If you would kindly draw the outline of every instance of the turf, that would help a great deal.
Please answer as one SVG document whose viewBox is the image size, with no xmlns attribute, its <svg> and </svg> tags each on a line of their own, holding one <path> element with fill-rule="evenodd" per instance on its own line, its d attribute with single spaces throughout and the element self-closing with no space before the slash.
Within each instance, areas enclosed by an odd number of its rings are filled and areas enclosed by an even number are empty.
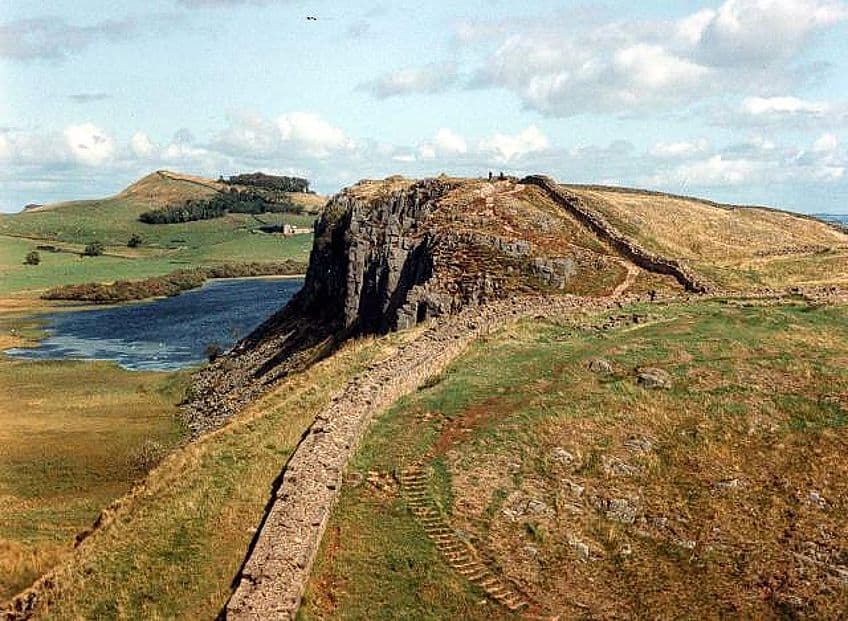
<svg viewBox="0 0 848 621">
<path fill-rule="evenodd" d="M 185 619 L 214 618 L 228 598 L 231 584 L 264 511 L 274 480 L 305 429 L 339 384 L 383 356 L 384 348 L 395 347 L 402 336 L 379 341 L 369 340 L 350 342 L 333 357 L 279 383 L 272 392 L 242 412 L 225 427 L 173 452 L 143 483 L 108 512 L 109 526 L 95 532 L 51 578 L 52 587 L 46 595 L 50 603 L 41 615 L 53 619 L 108 618 L 128 619 L 153 618 Z"/>
<path fill-rule="evenodd" d="M 102 508 L 129 489 L 150 465 L 178 442 L 183 432 L 175 417 L 176 405 L 182 395 L 183 377 L 158 373 L 132 373 L 104 363 L 74 362 L 20 362 L 0 359 L 0 392 L 5 396 L 0 404 L 0 599 L 5 599 L 31 583 L 42 572 L 70 553 L 75 535 L 90 526 Z"/>
<path fill-rule="evenodd" d="M 848 472 L 843 456 L 848 447 L 848 309 L 843 307 L 771 306 L 715 302 L 701 305 L 639 306 L 622 311 L 616 327 L 606 330 L 537 321 L 524 323 L 476 346 L 431 386 L 399 403 L 373 426 L 352 467 L 357 473 L 391 473 L 424 457 L 431 473 L 431 488 L 451 522 L 506 577 L 516 582 L 547 610 L 571 617 L 668 618 L 686 609 L 693 617 L 834 617 L 848 605 L 840 571 L 846 564 Z M 453 618 L 463 616 L 507 617 L 496 605 L 478 606 L 425 538 L 396 492 L 366 484 L 344 488 L 312 577 L 303 618 L 368 618 L 369 605 L 385 618 Z M 649 391 L 635 383 L 635 367 L 660 366 L 674 378 L 672 390 Z M 588 360 L 600 356 L 613 363 L 612 375 L 598 375 L 587 370 Z M 534 512 L 527 509 L 530 499 L 542 502 Z"/>
</svg>

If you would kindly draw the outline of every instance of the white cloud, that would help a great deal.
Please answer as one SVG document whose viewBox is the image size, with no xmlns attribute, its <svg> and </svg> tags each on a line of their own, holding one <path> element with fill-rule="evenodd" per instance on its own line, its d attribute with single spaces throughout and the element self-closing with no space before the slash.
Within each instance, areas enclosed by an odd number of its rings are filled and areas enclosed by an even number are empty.
<svg viewBox="0 0 848 621">
<path fill-rule="evenodd" d="M 379 99 L 384 99 L 395 96 L 426 93 L 430 94 L 442 92 L 456 84 L 458 77 L 456 67 L 450 63 L 428 65 L 417 68 L 407 68 L 395 71 L 379 78 L 359 85 L 359 89 L 369 92 Z"/>
<path fill-rule="evenodd" d="M 848 17 L 848 12 L 842 3 L 826 0 L 727 0 L 707 19 L 704 13 L 699 24 L 702 29 L 696 43 L 695 56 L 710 64 L 717 65 L 766 64 L 779 61 L 792 56 L 815 30 L 832 25 Z M 689 35 L 696 34 L 693 26 Z"/>
<path fill-rule="evenodd" d="M 565 117 L 583 113 L 655 113 L 659 109 L 698 103 L 729 95 L 769 98 L 773 92 L 801 86 L 812 79 L 814 72 L 800 54 L 817 33 L 836 24 L 848 17 L 846 5 L 834 0 L 726 0 L 713 8 L 702 9 L 672 20 L 571 20 L 566 13 L 528 20 L 461 23 L 455 34 L 456 43 L 484 54 L 467 86 L 501 88 L 516 94 L 526 106 L 548 116 Z M 750 101 L 750 105 L 768 107 L 769 102 Z M 781 106 L 777 97 L 771 104 Z"/>
<path fill-rule="evenodd" d="M 704 159 L 680 165 L 668 174 L 658 175 L 652 178 L 652 183 L 658 185 L 698 186 L 702 187 L 735 186 L 750 182 L 761 172 L 764 167 L 762 163 L 742 158 L 736 159 L 727 159 L 719 153 Z"/>
<path fill-rule="evenodd" d="M 457 156 L 467 153 L 468 147 L 466 140 L 461 136 L 446 128 L 443 128 L 438 130 L 432 139 L 421 144 L 418 151 L 421 159 L 432 159 Z"/>
<path fill-rule="evenodd" d="M 656 143 L 650 150 L 651 155 L 659 158 L 680 159 L 691 157 L 706 152 L 710 145 L 708 140 L 701 138 L 693 141 L 671 142 L 664 142 Z"/>
<path fill-rule="evenodd" d="M 699 83 L 710 72 L 707 68 L 673 55 L 659 45 L 638 44 L 616 52 L 614 59 L 614 67 L 623 77 L 627 76 L 633 87 L 627 97 L 636 100 L 641 94 L 641 89 L 686 89 Z"/>
<path fill-rule="evenodd" d="M 763 115 L 788 115 L 801 114 L 820 115 L 828 111 L 828 104 L 823 102 L 808 101 L 791 96 L 776 96 L 767 98 L 759 97 L 749 97 L 744 99 L 742 103 L 742 109 L 745 113 L 756 116 Z"/>
<path fill-rule="evenodd" d="M 277 117 L 276 123 L 283 143 L 288 143 L 303 151 L 307 155 L 315 157 L 325 157 L 333 152 L 350 150 L 354 148 L 354 142 L 346 136 L 342 130 L 332 125 L 316 114 L 307 112 L 294 112 Z"/>
<path fill-rule="evenodd" d="M 92 166 L 98 166 L 111 158 L 114 152 L 114 141 L 100 129 L 90 123 L 85 123 L 80 125 L 70 125 L 64 131 L 65 140 L 71 155 L 80 162 Z"/>
<path fill-rule="evenodd" d="M 145 159 L 149 158 L 158 152 L 158 149 L 149 137 L 148 135 L 142 132 L 136 132 L 132 137 L 130 143 L 130 147 L 134 155 L 140 158 Z"/>
<path fill-rule="evenodd" d="M 812 145 L 811 149 L 814 153 L 825 154 L 831 154 L 835 152 L 839 144 L 837 137 L 833 134 L 829 133 L 825 133 L 818 138 Z"/>
<path fill-rule="evenodd" d="M 257 114 L 243 114 L 231 115 L 229 127 L 223 131 L 216 142 L 219 149 L 245 155 L 257 157 L 268 157 L 272 156 L 293 158 L 308 157 L 324 158 L 341 151 L 352 151 L 356 145 L 342 130 L 323 119 L 320 115 L 309 112 L 292 112 L 280 116 L 272 120 Z"/>
<path fill-rule="evenodd" d="M 488 139 L 481 141 L 480 146 L 480 152 L 491 154 L 495 163 L 506 163 L 521 158 L 529 154 L 545 151 L 549 148 L 549 142 L 546 137 L 534 124 L 516 134 L 512 135 L 498 133 Z"/>
</svg>

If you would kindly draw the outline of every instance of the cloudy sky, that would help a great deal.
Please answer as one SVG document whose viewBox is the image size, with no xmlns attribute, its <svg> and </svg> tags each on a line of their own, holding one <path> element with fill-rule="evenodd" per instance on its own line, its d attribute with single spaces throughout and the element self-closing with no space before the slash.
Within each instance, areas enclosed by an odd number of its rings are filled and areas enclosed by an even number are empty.
<svg viewBox="0 0 848 621">
<path fill-rule="evenodd" d="M 361 178 L 400 173 L 410 175 L 546 172 L 561 180 L 647 187 L 740 203 L 767 204 L 805 212 L 848 213 L 848 3 L 838 0 L 610 1 L 605 2 L 462 0 L 441 1 L 151 0 L 141 3 L 88 0 L 5 0 L 0 7 L 0 211 L 17 211 L 26 203 L 109 195 L 151 170 L 163 168 L 212 176 L 255 170 L 306 175 L 320 191 L 330 193 Z"/>
</svg>

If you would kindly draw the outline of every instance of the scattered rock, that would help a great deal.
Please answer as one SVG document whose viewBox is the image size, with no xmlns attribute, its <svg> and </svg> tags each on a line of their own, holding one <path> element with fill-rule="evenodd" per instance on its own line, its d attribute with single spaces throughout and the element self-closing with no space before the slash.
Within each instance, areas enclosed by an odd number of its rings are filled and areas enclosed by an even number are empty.
<svg viewBox="0 0 848 621">
<path fill-rule="evenodd" d="M 729 479 L 726 479 L 715 483 L 715 487 L 721 489 L 731 490 L 736 489 L 742 487 L 742 482 L 737 478 L 733 478 Z"/>
<path fill-rule="evenodd" d="M 578 498 L 582 497 L 585 490 L 585 487 L 567 479 L 563 481 L 566 484 L 573 495 Z"/>
<path fill-rule="evenodd" d="M 578 460 L 576 456 L 567 450 L 561 447 L 555 447 L 551 452 L 551 459 L 556 462 L 568 466 L 575 464 Z"/>
<path fill-rule="evenodd" d="M 535 515 L 540 514 L 546 513 L 550 511 L 550 509 L 544 501 L 536 499 L 532 499 L 528 501 L 526 508 L 526 513 Z"/>
<path fill-rule="evenodd" d="M 588 364 L 588 369 L 594 373 L 607 375 L 613 373 L 613 366 L 608 360 L 601 358 L 592 358 Z"/>
<path fill-rule="evenodd" d="M 568 543 L 577 554 L 578 558 L 582 561 L 589 561 L 591 558 L 591 550 L 588 544 L 575 537 L 569 537 Z"/>
<path fill-rule="evenodd" d="M 615 498 L 609 500 L 603 501 L 599 504 L 606 518 L 615 521 L 625 524 L 633 524 L 637 519 L 639 512 L 638 507 L 626 498 Z"/>
<path fill-rule="evenodd" d="M 810 501 L 821 509 L 827 509 L 828 503 L 826 499 L 817 491 L 811 490 L 809 493 L 808 497 Z"/>
<path fill-rule="evenodd" d="M 637 384 L 647 389 L 672 389 L 672 380 L 671 376 L 667 371 L 658 368 L 650 367 L 639 370 L 637 376 Z"/>
<path fill-rule="evenodd" d="M 637 437 L 633 436 L 624 443 L 624 446 L 632 451 L 645 453 L 650 452 L 653 448 L 653 441 L 645 436 Z"/>
<path fill-rule="evenodd" d="M 639 472 L 639 468 L 631 465 L 616 457 L 603 456 L 602 460 L 605 473 L 612 476 L 633 476 Z"/>
</svg>

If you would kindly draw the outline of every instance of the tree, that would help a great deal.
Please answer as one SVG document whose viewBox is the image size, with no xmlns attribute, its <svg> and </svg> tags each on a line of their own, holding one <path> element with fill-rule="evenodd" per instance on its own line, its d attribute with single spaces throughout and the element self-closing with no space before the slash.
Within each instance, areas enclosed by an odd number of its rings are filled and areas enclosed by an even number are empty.
<svg viewBox="0 0 848 621">
<path fill-rule="evenodd" d="M 39 265 L 41 260 L 39 252 L 33 250 L 28 253 L 25 258 L 24 263 L 27 265 Z"/>
<path fill-rule="evenodd" d="M 104 245 L 99 241 L 95 240 L 86 245 L 83 252 L 83 256 L 89 256 L 93 257 L 102 255 L 104 251 Z"/>
<path fill-rule="evenodd" d="M 137 234 L 133 234 L 128 241 L 126 245 L 130 248 L 136 248 L 142 245 L 143 241 L 141 237 Z"/>
</svg>

